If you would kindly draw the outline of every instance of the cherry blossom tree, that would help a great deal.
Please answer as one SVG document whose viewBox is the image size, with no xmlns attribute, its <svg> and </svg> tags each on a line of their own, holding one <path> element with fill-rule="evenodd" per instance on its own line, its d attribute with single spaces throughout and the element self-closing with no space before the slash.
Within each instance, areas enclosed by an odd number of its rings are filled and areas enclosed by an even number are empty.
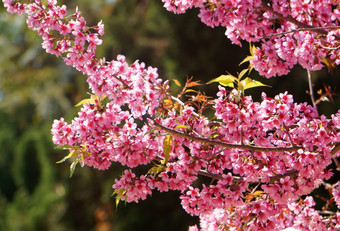
<svg viewBox="0 0 340 231">
<path fill-rule="evenodd" d="M 128 202 L 144 200 L 155 190 L 162 192 L 176 190 L 180 192 L 181 204 L 187 213 L 200 217 L 200 226 L 192 226 L 188 230 L 281 230 L 292 227 L 299 230 L 340 230 L 340 183 L 331 184 L 324 182 L 332 176 L 335 170 L 328 168 L 334 161 L 340 169 L 337 159 L 340 154 L 340 111 L 329 118 L 318 113 L 311 83 L 311 71 L 340 64 L 340 3 L 334 0 L 163 0 L 166 9 L 175 13 L 183 13 L 193 7 L 199 8 L 201 21 L 211 27 L 221 26 L 226 28 L 226 35 L 234 44 L 241 45 L 241 41 L 249 41 L 250 55 L 243 60 L 250 65 L 235 76 L 229 74 L 218 77 L 210 81 L 219 83 L 217 97 L 212 99 L 192 88 L 200 84 L 189 78 L 183 86 L 176 80 L 172 81 L 182 89 L 177 95 L 170 94 L 169 81 L 164 81 L 158 76 L 157 69 L 138 61 L 129 64 L 121 54 L 111 61 L 96 57 L 96 47 L 102 43 L 101 37 L 104 33 L 104 24 L 100 22 L 94 26 L 88 26 L 79 9 L 70 14 L 65 6 L 58 6 L 56 0 L 2 0 L 9 13 L 27 14 L 27 25 L 42 37 L 42 46 L 47 52 L 55 55 L 86 75 L 92 93 L 91 98 L 81 101 L 79 115 L 69 123 L 62 118 L 54 121 L 52 129 L 53 143 L 71 152 L 59 162 L 72 158 L 71 176 L 77 164 L 89 166 L 99 170 L 106 170 L 115 161 L 127 167 L 121 177 L 115 180 L 113 187 L 117 203 L 122 200 Z M 272 98 L 262 92 L 262 101 L 256 102 L 249 96 L 245 95 L 245 90 L 265 85 L 248 77 L 253 68 L 261 75 L 269 78 L 286 74 L 297 64 L 306 69 L 309 79 L 312 104 L 294 102 L 293 96 L 284 92 Z M 329 190 L 328 205 L 321 211 L 314 209 L 315 203 L 310 193 L 321 185 Z M 139 166 L 144 166 L 145 173 L 139 176 L 134 170 Z M 200 177 L 207 177 L 211 180 L 210 184 L 200 184 Z M 213 110 L 213 116 L 207 116 L 206 110 Z"/>
</svg>

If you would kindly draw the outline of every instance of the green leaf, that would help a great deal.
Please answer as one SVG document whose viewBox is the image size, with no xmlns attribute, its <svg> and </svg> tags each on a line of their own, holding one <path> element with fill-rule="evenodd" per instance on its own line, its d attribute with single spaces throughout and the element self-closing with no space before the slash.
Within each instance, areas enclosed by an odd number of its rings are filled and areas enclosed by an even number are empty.
<svg viewBox="0 0 340 231">
<path fill-rule="evenodd" d="M 252 45 L 250 41 L 249 46 L 249 51 L 252 57 L 253 55 L 254 57 L 255 51 L 256 53 L 256 49 L 255 45 Z"/>
<path fill-rule="evenodd" d="M 95 103 L 95 99 L 91 98 L 86 99 L 82 100 L 77 104 L 74 106 L 77 107 L 82 105 L 88 103 L 94 104 Z"/>
<path fill-rule="evenodd" d="M 248 73 L 250 74 L 254 67 L 252 64 L 249 64 L 249 72 Z"/>
<path fill-rule="evenodd" d="M 166 167 L 164 165 L 158 164 L 160 165 L 156 165 L 151 168 L 148 170 L 148 174 L 153 174 L 154 176 L 154 177 L 158 174 L 166 170 Z"/>
<path fill-rule="evenodd" d="M 116 199 L 116 207 L 118 207 L 118 205 L 122 197 L 126 192 L 126 189 L 121 188 L 119 189 L 114 191 L 113 195 L 116 194 L 117 194 Z"/>
<path fill-rule="evenodd" d="M 61 160 L 55 163 L 57 163 L 57 164 L 65 162 L 66 160 L 78 154 L 78 151 L 74 150 L 72 151 L 66 156 Z"/>
<path fill-rule="evenodd" d="M 249 44 L 249 51 L 251 55 L 246 57 L 239 65 L 239 66 L 246 62 L 248 62 L 252 59 L 254 59 L 254 55 L 256 51 L 256 48 L 254 44 L 253 46 L 250 42 Z"/>
<path fill-rule="evenodd" d="M 56 147 L 56 149 L 66 150 L 69 149 L 75 149 L 80 148 L 78 146 L 74 146 L 65 144 L 66 145 L 61 145 Z"/>
<path fill-rule="evenodd" d="M 82 153 L 79 158 L 81 162 L 82 165 L 84 162 L 84 154 L 88 154 L 86 153 Z"/>
<path fill-rule="evenodd" d="M 269 86 L 262 83 L 258 81 L 252 80 L 252 79 L 248 77 L 244 79 L 245 80 L 240 81 L 238 88 L 243 91 L 250 88 L 265 86 L 269 87 Z"/>
<path fill-rule="evenodd" d="M 159 170 L 158 164 L 157 166 L 154 166 L 149 169 L 147 173 L 149 174 L 153 174 L 154 176 L 158 174 Z"/>
<path fill-rule="evenodd" d="M 184 92 L 186 93 L 191 92 L 197 93 L 199 92 L 193 89 L 188 89 Z"/>
<path fill-rule="evenodd" d="M 189 128 L 189 127 L 185 125 L 176 125 L 175 129 L 180 128 L 190 129 Z"/>
<path fill-rule="evenodd" d="M 246 58 L 242 60 L 242 63 L 241 61 L 239 65 L 241 65 L 246 62 L 248 62 L 255 57 L 252 56 L 247 56 Z"/>
<path fill-rule="evenodd" d="M 78 158 L 73 162 L 72 163 L 70 167 L 70 179 L 72 177 L 75 170 L 76 165 L 79 163 L 80 158 Z"/>
<path fill-rule="evenodd" d="M 98 103 L 99 106 L 101 106 L 102 100 L 103 102 L 106 97 L 106 95 L 99 96 L 95 95 L 91 95 L 90 98 L 86 99 L 85 99 L 81 101 L 77 104 L 74 106 L 77 107 L 87 103 L 94 104 Z"/>
<path fill-rule="evenodd" d="M 213 138 L 215 138 L 219 136 L 221 134 L 217 133 L 214 133 L 210 136 Z"/>
<path fill-rule="evenodd" d="M 245 69 L 243 70 L 242 70 L 238 76 L 240 80 L 243 76 L 244 76 L 249 69 Z"/>
<path fill-rule="evenodd" d="M 210 84 L 214 82 L 218 82 L 220 84 L 224 86 L 226 86 L 234 88 L 234 81 L 237 81 L 237 78 L 229 74 L 227 75 L 222 75 L 214 79 L 213 79 L 206 83 L 209 84 Z"/>
<path fill-rule="evenodd" d="M 172 148 L 172 135 L 167 135 L 164 140 L 163 143 L 163 150 L 165 159 L 165 163 L 167 163 L 169 159 L 171 150 Z"/>
</svg>

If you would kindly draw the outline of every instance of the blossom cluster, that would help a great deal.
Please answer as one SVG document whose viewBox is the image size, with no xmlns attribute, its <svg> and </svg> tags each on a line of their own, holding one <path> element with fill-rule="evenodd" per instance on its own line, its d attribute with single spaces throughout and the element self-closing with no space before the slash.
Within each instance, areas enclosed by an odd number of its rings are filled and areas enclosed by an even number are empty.
<svg viewBox="0 0 340 231">
<path fill-rule="evenodd" d="M 260 204 L 256 202 L 247 205 L 236 207 L 233 210 L 217 209 L 209 213 L 204 214 L 201 218 L 200 226 L 201 226 L 203 230 L 224 230 L 228 227 L 235 227 L 235 231 L 238 227 L 234 224 L 243 224 L 248 221 L 245 218 L 252 220 L 246 230 L 323 230 L 339 230 L 340 226 L 339 224 L 340 220 L 340 216 L 338 215 L 330 220 L 330 225 L 326 226 L 324 222 L 322 222 L 323 219 L 313 207 L 315 204 L 312 197 L 308 197 L 305 199 L 298 202 L 300 203 L 290 202 L 286 205 L 273 206 L 271 203 L 265 202 Z M 277 216 L 273 217 L 268 216 L 268 212 L 278 213 L 276 212 L 280 211 Z M 193 226 L 188 230 L 193 231 L 198 231 L 197 226 Z M 260 225 L 254 225 L 258 221 Z"/>
<path fill-rule="evenodd" d="M 78 10 L 73 14 L 66 16 L 67 12 L 66 6 L 59 7 L 56 0 L 47 0 L 47 6 L 43 5 L 40 0 L 36 0 L 27 5 L 11 1 L 3 1 L 10 11 L 19 13 L 23 11 L 28 15 L 27 23 L 30 28 L 37 31 L 43 40 L 42 45 L 46 52 L 63 57 L 65 63 L 74 67 L 88 76 L 87 80 L 94 94 L 103 97 L 107 97 L 111 102 L 102 108 L 98 105 L 85 105 L 79 113 L 79 117 L 75 119 L 71 125 L 66 124 L 63 120 L 56 121 L 53 127 L 54 140 L 56 144 L 80 145 L 86 143 L 86 150 L 94 155 L 86 155 L 85 162 L 89 165 L 101 169 L 106 169 L 112 160 L 112 152 L 124 152 L 125 163 L 129 166 L 133 166 L 134 160 L 127 157 L 127 150 L 135 153 L 133 158 L 138 158 L 137 149 L 143 154 L 143 143 L 153 146 L 143 134 L 143 129 L 139 133 L 135 132 L 136 125 L 134 119 L 142 118 L 147 112 L 151 115 L 155 112 L 161 94 L 156 85 L 162 81 L 158 77 L 157 70 L 137 61 L 131 65 L 126 62 L 125 57 L 121 55 L 115 60 L 108 62 L 104 59 L 98 60 L 95 55 L 96 46 L 102 44 L 98 36 L 104 34 L 104 25 L 100 22 L 97 26 L 87 27 L 86 22 Z M 131 147 L 127 144 L 133 136 L 135 141 L 140 138 L 140 144 L 135 144 Z M 126 134 L 120 140 L 115 138 L 119 133 Z M 121 110 L 122 106 L 128 106 L 126 110 Z M 111 143 L 111 147 L 107 147 L 105 143 Z M 121 126 L 122 121 L 127 121 Z"/>
<path fill-rule="evenodd" d="M 155 190 L 162 191 L 179 190 L 182 207 L 191 215 L 200 216 L 202 230 L 279 230 L 288 227 L 316 230 L 339 230 L 340 218 L 339 213 L 327 218 L 322 217 L 313 207 L 314 203 L 310 197 L 301 199 L 333 174 L 327 168 L 337 154 L 333 152 L 334 145 L 340 143 L 340 111 L 329 119 L 324 116 L 319 116 L 315 108 L 305 103 L 295 103 L 292 96 L 286 93 L 271 98 L 263 93 L 261 102 L 254 102 L 250 96 L 244 96 L 235 90 L 229 92 L 221 86 L 214 102 L 214 119 L 209 119 L 201 114 L 191 105 L 172 101 L 172 97 L 168 92 L 168 83 L 159 78 L 156 69 L 137 61 L 132 64 L 127 63 L 124 56 L 119 55 L 116 60 L 109 61 L 95 57 L 96 46 L 101 44 L 99 37 L 105 31 L 101 22 L 96 26 L 89 28 L 78 10 L 68 16 L 66 6 L 57 6 L 56 0 L 47 0 L 47 6 L 38 0 L 23 4 L 18 1 L 2 0 L 10 13 L 27 13 L 27 24 L 43 38 L 43 46 L 46 51 L 64 59 L 65 63 L 74 67 L 85 74 L 93 94 L 90 100 L 84 101 L 77 117 L 69 123 L 62 118 L 54 121 L 52 129 L 53 143 L 69 149 L 78 156 L 81 164 L 104 170 L 116 161 L 127 168 L 119 179 L 115 179 L 113 187 L 119 199 L 129 202 L 143 200 Z M 313 25 L 332 26 L 339 8 L 331 1 L 321 1 L 324 5 L 309 1 L 315 5 L 311 13 L 308 2 L 304 5 L 299 1 L 290 1 L 290 7 L 283 1 L 272 1 L 272 12 L 262 1 L 230 0 L 211 1 L 165 1 L 165 7 L 179 14 L 192 7 L 200 7 L 202 20 L 212 26 L 222 25 L 227 27 L 228 36 L 237 44 L 242 39 L 258 41 L 260 36 L 281 31 L 273 28 L 272 16 L 282 15 L 291 20 L 286 22 L 282 17 L 281 32 L 292 29 L 295 25 L 292 21 L 296 20 L 305 24 L 310 23 L 309 14 L 322 13 L 327 15 L 314 17 Z M 253 65 L 263 74 L 269 76 L 279 73 L 283 74 L 296 63 L 319 69 L 320 62 L 319 57 L 326 57 L 323 49 L 316 49 L 316 32 L 299 31 L 295 33 L 268 39 L 254 54 Z M 333 187 L 331 196 L 339 208 L 339 188 Z M 140 176 L 135 173 L 134 169 L 142 164 L 150 169 Z M 214 179 L 209 185 L 197 184 L 204 176 Z M 329 32 L 325 39 L 334 39 L 332 46 L 336 44 L 336 32 Z M 334 52 L 334 58 L 340 57 Z M 189 230 L 198 230 L 196 226 Z M 283 47 L 278 47 L 280 41 Z M 307 59 L 304 52 L 309 54 Z"/>
<path fill-rule="evenodd" d="M 340 8 L 338 1 L 326 0 L 305 0 L 272 0 L 268 1 L 258 0 L 202 0 L 198 1 L 190 0 L 163 0 L 165 9 L 177 13 L 182 13 L 191 8 L 196 7 L 200 9 L 199 16 L 202 22 L 211 27 L 221 26 L 227 29 L 225 33 L 232 42 L 241 46 L 241 41 L 244 40 L 250 42 L 261 42 L 261 44 L 256 50 L 251 61 L 257 71 L 263 76 L 269 77 L 287 74 L 294 65 L 298 64 L 307 69 L 312 70 L 319 70 L 324 66 L 323 59 L 329 58 L 336 64 L 340 64 L 339 49 L 333 49 L 339 47 L 340 43 L 340 33 L 338 24 L 338 20 L 340 16 Z"/>
<path fill-rule="evenodd" d="M 105 169 L 113 162 L 118 162 L 130 168 L 124 172 L 120 179 L 116 179 L 113 187 L 116 192 L 123 192 L 122 200 L 129 202 L 143 200 L 155 190 L 161 191 L 178 190 L 182 192 L 181 201 L 183 207 L 189 214 L 202 217 L 201 226 L 203 230 L 216 225 L 226 227 L 245 227 L 256 230 L 267 229 L 277 230 L 294 225 L 300 228 L 307 224 L 305 220 L 313 212 L 315 219 L 311 219 L 308 224 L 318 227 L 326 227 L 327 223 L 323 222 L 322 217 L 311 208 L 307 209 L 292 210 L 290 203 L 296 203 L 300 196 L 308 194 L 320 184 L 323 179 L 327 179 L 333 174 L 325 168 L 331 163 L 332 144 L 339 142 L 339 117 L 334 115 L 332 121 L 323 117 L 319 118 L 314 108 L 306 104 L 295 104 L 291 95 L 281 94 L 271 99 L 264 94 L 262 102 L 253 102 L 250 96 L 238 98 L 236 90 L 229 94 L 221 87 L 215 105 L 217 121 L 212 125 L 207 118 L 194 116 L 194 108 L 185 105 L 180 113 L 174 109 L 168 112 L 168 117 L 149 120 L 149 124 L 139 128 L 132 117 L 110 102 L 98 109 L 100 102 L 86 103 L 70 126 L 63 121 L 55 121 L 52 131 L 54 142 L 60 145 L 75 145 L 84 144 L 89 155 L 85 155 L 84 164 L 100 169 Z M 167 164 L 159 160 L 165 160 L 164 141 L 167 131 L 154 133 L 154 126 L 158 124 L 174 131 L 183 132 L 184 136 L 174 136 Z M 238 148 L 225 148 L 195 141 L 197 134 L 204 139 L 219 137 L 218 141 L 225 144 L 238 145 Z M 156 166 L 150 165 L 150 171 L 138 177 L 132 170 L 136 166 L 159 162 Z M 209 175 L 215 178 L 216 183 L 194 187 L 196 181 L 200 179 L 201 175 Z M 249 189 L 254 183 L 258 184 L 257 190 L 250 193 Z M 331 226 L 335 227 L 338 221 L 333 219 Z M 216 213 L 220 214 L 222 220 L 216 220 Z M 334 197 L 338 198 L 338 191 L 334 190 Z"/>
</svg>

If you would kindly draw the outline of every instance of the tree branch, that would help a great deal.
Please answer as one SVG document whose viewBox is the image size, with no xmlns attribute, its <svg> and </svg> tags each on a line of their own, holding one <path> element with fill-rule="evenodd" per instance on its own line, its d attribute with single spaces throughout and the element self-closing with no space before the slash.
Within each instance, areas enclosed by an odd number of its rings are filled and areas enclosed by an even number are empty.
<svg viewBox="0 0 340 231">
<path fill-rule="evenodd" d="M 173 135 L 185 138 L 194 141 L 200 142 L 211 145 L 223 147 L 227 149 L 241 149 L 251 151 L 273 152 L 289 152 L 296 151 L 299 149 L 303 149 L 303 147 L 301 146 L 279 147 L 262 147 L 243 144 L 235 144 L 227 143 L 220 141 L 213 140 L 205 138 L 189 135 L 166 127 L 153 120 L 155 126 L 160 129 L 165 131 Z"/>
<path fill-rule="evenodd" d="M 270 6 L 264 2 L 262 2 L 261 8 L 271 13 L 280 19 L 285 20 L 292 23 L 305 30 L 314 31 L 320 34 L 327 35 L 328 33 L 324 28 L 316 27 L 303 23 L 297 20 L 290 16 L 287 16 L 285 17 L 281 14 L 273 10 L 271 6 Z M 336 41 L 337 40 L 340 40 L 340 38 L 339 36 L 335 36 Z M 335 29 L 330 27 L 326 29 Z"/>
<path fill-rule="evenodd" d="M 273 176 L 269 178 L 269 183 L 272 184 L 281 179 L 282 178 L 287 177 L 287 176 L 295 178 L 297 176 L 298 172 L 298 171 L 294 169 L 295 170 L 291 170 L 283 174 L 278 174 Z M 200 175 L 204 176 L 209 177 L 216 180 L 222 180 L 223 178 L 221 174 L 216 174 L 208 172 L 204 170 L 199 170 L 201 171 L 196 172 Z M 234 178 L 233 183 L 239 183 L 245 179 L 242 177 L 233 176 Z M 257 182 L 249 182 L 252 183 L 259 183 Z"/>
<path fill-rule="evenodd" d="M 293 177 L 293 178 L 297 177 L 298 171 L 299 170 L 294 170 L 296 169 L 292 170 L 291 170 L 283 174 L 278 174 L 274 176 L 270 177 L 269 183 L 271 184 L 274 183 L 282 178 L 289 176 L 289 177 Z"/>
<path fill-rule="evenodd" d="M 340 152 L 340 143 L 336 143 L 332 150 L 331 149 L 331 153 L 333 156 L 333 160 L 336 166 L 336 170 L 339 171 L 340 171 L 340 161 L 338 156 L 335 156 L 335 155 L 339 150 Z"/>
<path fill-rule="evenodd" d="M 332 150 L 331 151 L 332 156 L 333 155 L 337 153 L 339 150 L 340 152 L 340 143 L 336 143 Z"/>
<path fill-rule="evenodd" d="M 279 33 L 275 33 L 267 35 L 265 35 L 258 39 L 270 38 L 276 36 L 284 35 L 287 34 L 294 33 L 302 31 L 315 31 L 323 29 L 323 30 L 330 29 L 340 29 L 340 26 L 327 26 L 325 27 L 317 27 L 303 28 L 299 28 L 294 30 L 281 32 Z M 335 50 L 339 48 L 340 47 L 335 47 L 337 48 L 326 48 L 324 49 Z M 322 48 L 324 48 L 323 46 Z"/>
</svg>

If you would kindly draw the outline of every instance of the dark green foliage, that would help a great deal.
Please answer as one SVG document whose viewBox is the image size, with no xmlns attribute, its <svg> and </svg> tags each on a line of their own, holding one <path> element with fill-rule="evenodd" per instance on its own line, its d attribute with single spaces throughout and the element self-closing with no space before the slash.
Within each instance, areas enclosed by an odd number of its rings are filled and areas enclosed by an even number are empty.
<svg viewBox="0 0 340 231">
<path fill-rule="evenodd" d="M 48 138 L 50 136 L 46 127 L 42 129 L 32 126 L 26 130 L 21 132 L 16 128 L 16 117 L 11 116 L 3 112 L 0 112 L 1 121 L 0 126 L 0 143 L 1 147 L 0 178 L 0 184 L 1 188 L 0 195 L 0 202 L 1 206 L 0 215 L 0 230 L 46 230 L 42 228 L 48 225 L 49 219 L 53 219 L 57 216 L 60 216 L 60 201 L 64 196 L 64 189 L 58 192 L 57 187 L 54 163 L 52 161 L 50 156 L 48 155 L 53 148 L 52 144 Z M 49 213 L 53 214 L 50 218 L 45 216 Z"/>
</svg>

